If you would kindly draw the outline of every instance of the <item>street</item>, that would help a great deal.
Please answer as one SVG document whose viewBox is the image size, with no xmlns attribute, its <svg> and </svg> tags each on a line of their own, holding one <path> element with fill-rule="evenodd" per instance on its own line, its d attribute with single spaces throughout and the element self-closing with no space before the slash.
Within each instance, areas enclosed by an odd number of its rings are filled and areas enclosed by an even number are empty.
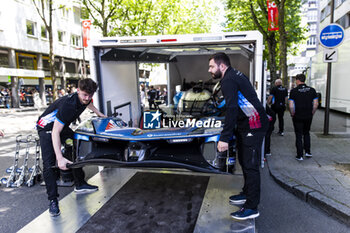
<svg viewBox="0 0 350 233">
<path fill-rule="evenodd" d="M 336 219 L 328 215 L 324 212 L 311 206 L 285 190 L 275 183 L 275 182 L 269 174 L 268 166 L 264 167 L 261 172 L 262 184 L 261 203 L 259 208 L 260 216 L 256 221 L 256 228 L 258 233 L 301 232 L 349 232 L 350 228 Z M 19 230 L 43 212 L 48 209 L 48 203 L 46 195 L 45 187 L 37 184 L 32 187 L 6 188 L 3 184 L 0 188 L 0 232 L 15 232 Z M 34 111 L 24 112 L 0 113 L 1 127 L 5 132 L 5 137 L 0 139 L 0 146 L 2 149 L 0 153 L 0 172 L 2 176 L 6 176 L 5 171 L 13 162 L 15 143 L 15 136 L 19 134 L 26 135 L 30 133 L 35 134 L 34 126 L 37 118 L 40 112 Z M 73 187 L 59 187 L 60 199 L 73 191 Z M 97 172 L 97 167 L 89 167 L 85 170 L 89 178 Z M 85 119 L 92 114 L 85 112 L 82 119 Z M 134 200 L 138 202 L 144 202 L 141 200 Z M 20 161 L 20 166 L 22 162 L 22 155 Z M 30 166 L 34 160 L 30 160 Z"/>
</svg>

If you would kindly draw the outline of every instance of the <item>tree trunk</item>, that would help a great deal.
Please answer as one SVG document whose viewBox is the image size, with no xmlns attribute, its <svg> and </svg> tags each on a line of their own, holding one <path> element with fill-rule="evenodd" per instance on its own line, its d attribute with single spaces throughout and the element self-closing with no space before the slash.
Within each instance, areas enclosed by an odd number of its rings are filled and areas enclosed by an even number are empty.
<svg viewBox="0 0 350 233">
<path fill-rule="evenodd" d="M 270 71 L 271 81 L 271 83 L 275 83 L 273 82 L 278 78 L 277 74 L 276 55 L 276 42 L 274 32 L 272 32 L 266 39 L 269 53 L 268 56 L 268 67 Z"/>
<path fill-rule="evenodd" d="M 19 92 L 18 81 L 18 77 L 11 77 L 11 107 L 14 108 L 18 108 L 20 107 Z M 8 52 L 9 68 L 16 68 L 16 59 L 15 50 L 13 49 L 9 49 Z"/>
<path fill-rule="evenodd" d="M 280 43 L 280 61 L 281 77 L 284 86 L 288 86 L 288 80 L 287 61 L 287 34 L 286 34 L 284 21 L 285 15 L 285 0 L 281 0 L 278 5 L 279 15 L 278 21 L 279 25 Z"/>
<path fill-rule="evenodd" d="M 55 56 L 53 50 L 53 38 L 52 19 L 52 11 L 53 13 L 52 5 L 52 1 L 50 1 L 49 10 L 49 26 L 48 28 L 50 49 L 49 56 L 50 57 L 49 61 L 50 71 L 52 82 L 53 100 L 54 101 L 58 98 L 57 87 L 57 82 L 56 78 L 54 65 L 55 63 Z"/>
<path fill-rule="evenodd" d="M 108 19 L 103 19 L 102 23 L 103 22 L 102 28 L 103 26 L 102 34 L 103 32 L 103 37 L 107 37 L 108 35 Z"/>
</svg>

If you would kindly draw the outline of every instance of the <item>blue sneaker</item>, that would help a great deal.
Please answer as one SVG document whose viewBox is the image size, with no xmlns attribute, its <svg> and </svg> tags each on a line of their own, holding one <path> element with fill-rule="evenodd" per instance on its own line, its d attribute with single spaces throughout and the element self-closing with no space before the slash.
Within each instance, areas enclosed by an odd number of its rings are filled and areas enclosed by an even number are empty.
<svg viewBox="0 0 350 233">
<path fill-rule="evenodd" d="M 241 208 L 240 210 L 235 212 L 231 213 L 231 217 L 235 219 L 240 220 L 253 219 L 259 216 L 259 212 L 257 210 Z"/>
<path fill-rule="evenodd" d="M 76 193 L 81 194 L 86 193 L 90 193 L 98 190 L 98 186 L 90 185 L 86 183 L 85 183 L 80 186 L 76 186 L 74 190 Z"/>
<path fill-rule="evenodd" d="M 242 192 L 237 195 L 234 195 L 229 197 L 230 203 L 231 204 L 244 204 L 246 201 L 246 195 Z"/>
<path fill-rule="evenodd" d="M 50 216 L 55 217 L 60 215 L 60 211 L 57 199 L 53 199 L 55 200 L 50 200 L 49 209 Z"/>
</svg>

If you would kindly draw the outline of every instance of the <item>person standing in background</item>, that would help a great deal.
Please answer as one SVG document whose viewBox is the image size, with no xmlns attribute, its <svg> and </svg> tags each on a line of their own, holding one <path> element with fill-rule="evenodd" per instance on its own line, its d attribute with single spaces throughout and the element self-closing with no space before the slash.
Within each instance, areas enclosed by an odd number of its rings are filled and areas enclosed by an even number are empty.
<svg viewBox="0 0 350 233">
<path fill-rule="evenodd" d="M 288 92 L 286 88 L 282 86 L 282 80 L 280 79 L 275 80 L 275 85 L 270 92 L 270 95 L 268 99 L 268 104 L 270 104 L 272 110 L 278 115 L 279 129 L 278 134 L 281 136 L 285 135 L 284 134 L 284 118 L 283 120 L 285 109 L 286 111 L 286 105 L 288 98 Z"/>
<path fill-rule="evenodd" d="M 148 98 L 149 108 L 152 109 L 156 109 L 156 106 L 155 101 L 157 96 L 157 92 L 152 85 L 151 87 L 150 85 L 150 89 L 147 94 Z"/>
<path fill-rule="evenodd" d="M 296 142 L 297 154 L 296 159 L 302 162 L 303 158 L 303 153 L 305 150 L 305 157 L 309 158 L 312 157 L 311 151 L 310 130 L 311 125 L 313 116 L 318 108 L 318 99 L 317 94 L 314 88 L 310 87 L 305 84 L 305 80 L 306 78 L 304 74 L 298 74 L 296 77 L 296 81 L 297 87 L 291 90 L 289 100 L 289 106 L 290 112 L 293 122 L 294 129 L 296 138 Z"/>
</svg>

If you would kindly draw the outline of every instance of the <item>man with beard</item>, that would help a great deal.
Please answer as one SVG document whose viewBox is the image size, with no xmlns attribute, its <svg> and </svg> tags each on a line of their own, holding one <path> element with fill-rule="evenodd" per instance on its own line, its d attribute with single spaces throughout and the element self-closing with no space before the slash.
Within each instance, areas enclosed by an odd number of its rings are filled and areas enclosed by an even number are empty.
<svg viewBox="0 0 350 233">
<path fill-rule="evenodd" d="M 53 167 L 55 166 L 57 160 L 58 167 L 62 170 L 67 170 L 66 165 L 72 163 L 69 159 L 63 157 L 61 149 L 62 142 L 65 142 L 68 138 L 73 139 L 73 132 L 69 127 L 70 124 L 75 121 L 87 107 L 101 117 L 107 117 L 97 110 L 92 103 L 92 97 L 97 88 L 97 84 L 90 78 L 79 80 L 77 92 L 70 95 L 66 95 L 60 98 L 50 105 L 39 118 L 37 122 L 37 128 L 40 140 L 43 164 L 43 175 L 50 204 L 49 205 L 49 214 L 54 217 L 60 215 L 60 212 L 57 199 L 59 196 L 56 183 L 57 175 Z M 77 193 L 86 193 L 98 190 L 98 186 L 89 185 L 84 179 L 84 173 L 81 167 L 77 169 L 72 169 L 75 187 L 74 191 Z"/>
<path fill-rule="evenodd" d="M 258 207 L 260 199 L 260 180 L 259 165 L 263 139 L 266 133 L 268 126 L 268 119 L 262 104 L 259 100 L 255 91 L 248 78 L 241 72 L 231 67 L 229 57 L 224 53 L 216 53 L 209 58 L 209 68 L 208 72 L 212 75 L 213 79 L 220 79 L 221 88 L 225 101 L 226 105 L 225 124 L 221 133 L 217 148 L 219 152 L 227 151 L 229 146 L 228 142 L 231 140 L 234 134 L 236 135 L 236 143 L 238 154 L 238 159 L 242 168 L 244 179 L 244 185 L 241 193 L 229 197 L 231 204 L 243 204 L 242 208 L 238 211 L 231 213 L 231 217 L 235 219 L 242 220 L 255 218 L 259 216 Z"/>
</svg>

